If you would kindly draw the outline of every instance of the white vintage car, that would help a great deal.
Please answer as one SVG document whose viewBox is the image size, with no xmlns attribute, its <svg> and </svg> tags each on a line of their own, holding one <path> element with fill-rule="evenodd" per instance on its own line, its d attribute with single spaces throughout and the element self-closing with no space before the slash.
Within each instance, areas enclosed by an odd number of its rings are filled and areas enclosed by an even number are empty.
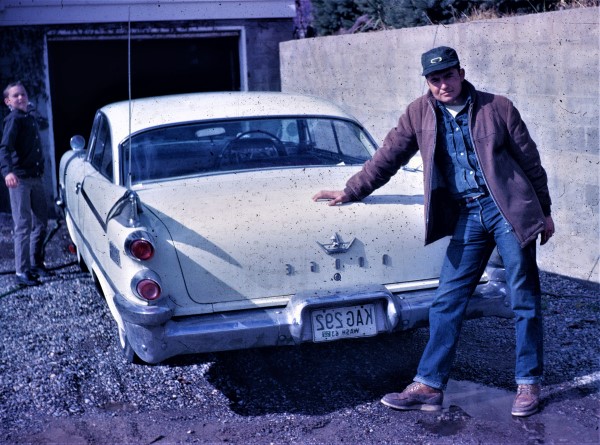
<svg viewBox="0 0 600 445">
<path fill-rule="evenodd" d="M 81 267 L 90 271 L 117 324 L 121 347 L 127 359 L 156 364 L 174 355 L 366 337 L 426 325 L 447 241 L 424 247 L 422 173 L 413 169 L 402 169 L 388 184 L 361 202 L 332 207 L 310 199 L 320 189 L 339 189 L 377 149 L 373 139 L 354 118 L 328 102 L 312 97 L 274 93 L 229 92 L 179 95 L 136 100 L 108 105 L 97 111 L 87 146 L 81 135 L 72 138 L 72 149 L 60 159 L 59 199 Z M 469 306 L 468 316 L 512 316 L 507 299 L 502 265 L 491 261 Z"/>
</svg>

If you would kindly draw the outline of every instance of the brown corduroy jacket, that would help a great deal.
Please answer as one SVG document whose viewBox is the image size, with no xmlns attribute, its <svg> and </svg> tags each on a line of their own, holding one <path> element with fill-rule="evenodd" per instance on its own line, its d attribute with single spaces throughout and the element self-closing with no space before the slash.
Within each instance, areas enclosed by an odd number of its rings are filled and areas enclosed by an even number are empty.
<svg viewBox="0 0 600 445">
<path fill-rule="evenodd" d="M 545 219 L 551 212 L 551 200 L 548 189 L 546 172 L 541 164 L 539 153 L 516 107 L 505 97 L 478 91 L 468 82 L 464 80 L 463 87 L 469 89 L 472 101 L 469 111 L 469 125 L 474 148 L 489 191 L 504 217 L 512 226 L 521 246 L 525 246 L 536 238 L 544 229 Z M 435 112 L 435 100 L 430 92 L 410 104 L 399 120 L 398 125 L 389 132 L 372 159 L 366 162 L 361 171 L 350 178 L 344 191 L 353 201 L 361 200 L 383 185 L 420 150 L 423 161 L 424 179 L 425 245 L 453 233 L 459 209 L 457 202 L 452 199 L 443 184 L 441 173 L 435 163 L 437 124 Z"/>
</svg>

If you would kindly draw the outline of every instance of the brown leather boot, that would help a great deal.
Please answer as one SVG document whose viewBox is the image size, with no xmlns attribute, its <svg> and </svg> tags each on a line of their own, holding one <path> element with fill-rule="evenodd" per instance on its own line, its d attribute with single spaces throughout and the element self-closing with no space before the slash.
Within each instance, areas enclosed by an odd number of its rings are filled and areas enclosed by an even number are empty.
<svg viewBox="0 0 600 445">
<path fill-rule="evenodd" d="M 381 403 L 394 409 L 407 410 L 438 411 L 442 409 L 443 393 L 441 390 L 428 386 L 419 382 L 414 382 L 406 387 L 406 389 L 400 393 L 393 393 L 387 394 L 381 399 Z"/>
<path fill-rule="evenodd" d="M 513 416 L 523 417 L 531 415 L 535 413 L 539 410 L 541 387 L 539 384 L 525 384 L 521 385 L 518 385 L 517 394 L 514 400 L 511 412 Z"/>
</svg>

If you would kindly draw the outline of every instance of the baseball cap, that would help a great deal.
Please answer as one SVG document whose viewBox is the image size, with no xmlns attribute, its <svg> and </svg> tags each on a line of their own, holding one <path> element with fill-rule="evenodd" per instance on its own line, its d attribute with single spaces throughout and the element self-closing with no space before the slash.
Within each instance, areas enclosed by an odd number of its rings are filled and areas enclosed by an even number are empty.
<svg viewBox="0 0 600 445">
<path fill-rule="evenodd" d="M 458 56 L 455 50 L 449 47 L 441 46 L 432 49 L 422 54 L 421 59 L 423 70 L 422 76 L 426 76 L 431 73 L 437 71 L 445 70 L 445 69 L 460 65 Z"/>
</svg>

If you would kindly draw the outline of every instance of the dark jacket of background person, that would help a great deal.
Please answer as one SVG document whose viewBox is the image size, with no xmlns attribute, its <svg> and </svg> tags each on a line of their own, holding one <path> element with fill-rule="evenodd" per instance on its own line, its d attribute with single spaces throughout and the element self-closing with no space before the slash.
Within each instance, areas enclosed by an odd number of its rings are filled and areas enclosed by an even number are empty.
<svg viewBox="0 0 600 445">
<path fill-rule="evenodd" d="M 551 212 L 551 201 L 547 184 L 547 175 L 541 164 L 539 153 L 519 113 L 510 100 L 505 97 L 478 91 L 465 79 L 463 86 L 467 88 L 473 100 L 469 113 L 469 125 L 476 154 L 490 193 L 504 217 L 511 224 L 522 247 L 534 240 L 544 229 L 545 219 Z M 430 92 L 410 104 L 395 128 L 390 131 L 372 159 L 366 162 L 362 170 L 348 180 L 344 192 L 353 200 L 358 201 L 383 185 L 420 150 L 424 168 L 425 244 L 429 244 L 441 238 L 452 234 L 458 214 L 458 206 L 443 185 L 442 175 L 436 166 L 434 160 L 437 132 L 437 123 L 435 111 L 435 100 Z"/>
<path fill-rule="evenodd" d="M 13 109 L 4 120 L 4 129 L 0 144 L 0 172 L 4 178 L 9 172 L 14 174 L 19 178 L 29 178 L 42 177 L 44 170 L 44 159 L 43 150 L 39 135 L 38 125 L 34 115 L 31 111 L 26 113 L 17 109 Z"/>
</svg>

